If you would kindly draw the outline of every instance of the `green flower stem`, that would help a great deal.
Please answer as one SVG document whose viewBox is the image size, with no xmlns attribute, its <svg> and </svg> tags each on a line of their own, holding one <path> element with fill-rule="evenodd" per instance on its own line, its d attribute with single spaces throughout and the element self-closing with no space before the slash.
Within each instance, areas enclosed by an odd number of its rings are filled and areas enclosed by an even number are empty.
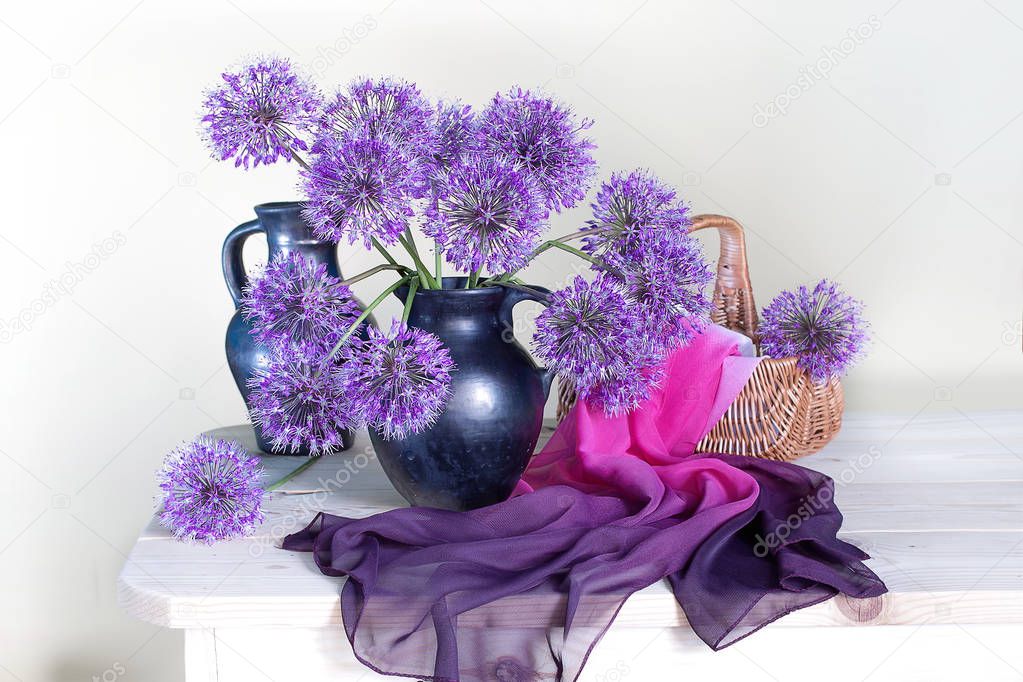
<svg viewBox="0 0 1023 682">
<path fill-rule="evenodd" d="M 430 275 L 428 270 L 422 260 L 414 243 L 410 230 L 406 230 L 406 233 L 404 237 L 399 236 L 399 241 L 409 254 L 413 260 L 419 273 L 421 283 L 424 288 L 429 288 L 434 289 L 439 288 Z"/>
<path fill-rule="evenodd" d="M 367 306 L 363 312 L 353 323 L 335 345 L 328 356 L 333 357 L 356 330 L 362 322 L 366 320 L 374 309 L 380 305 L 390 294 L 413 279 L 413 275 L 407 275 L 385 289 L 376 299 Z"/>
<path fill-rule="evenodd" d="M 359 274 L 346 279 L 342 280 L 341 284 L 348 286 L 372 276 L 380 272 L 388 270 L 393 270 L 401 272 L 405 274 L 411 272 L 407 267 L 396 264 L 389 264 L 385 265 L 379 265 Z"/>
<path fill-rule="evenodd" d="M 402 323 L 407 323 L 410 313 L 413 301 L 419 286 L 419 279 L 413 278 L 410 283 L 408 293 L 406 296 L 402 317 Z"/>
<path fill-rule="evenodd" d="M 425 276 L 425 280 L 422 284 L 431 288 L 440 288 L 438 282 L 433 279 L 429 269 L 421 258 L 417 247 L 415 243 L 413 234 L 410 228 L 406 228 L 405 233 L 405 241 L 410 249 L 410 254 L 413 258 L 417 266 Z"/>
<path fill-rule="evenodd" d="M 527 261 L 527 264 L 544 252 L 552 248 L 557 248 L 577 256 L 591 263 L 598 264 L 600 261 L 581 250 L 564 243 L 560 240 L 554 239 L 545 242 L 535 249 Z M 498 282 L 513 281 L 514 275 L 520 268 L 512 271 L 506 272 L 497 279 Z M 574 233 L 561 239 L 567 239 L 576 238 L 581 233 Z"/>
<path fill-rule="evenodd" d="M 398 265 L 397 261 L 393 258 L 387 250 L 374 238 L 372 238 L 372 244 L 374 248 L 376 248 L 390 265 Z"/>
<path fill-rule="evenodd" d="M 435 241 L 434 253 L 435 259 L 435 279 L 438 285 L 438 288 L 443 288 L 442 263 L 442 253 L 439 241 Z"/>
<path fill-rule="evenodd" d="M 284 476 L 264 488 L 264 492 L 270 492 L 279 488 L 293 479 L 307 469 L 314 465 L 320 458 L 319 454 L 308 458 L 305 462 Z"/>
<path fill-rule="evenodd" d="M 469 289 L 477 287 L 478 284 L 480 271 L 478 270 L 474 270 L 469 274 L 465 288 Z"/>
<path fill-rule="evenodd" d="M 500 286 L 506 288 L 518 290 L 529 294 L 538 298 L 546 300 L 549 295 L 545 293 L 519 283 L 507 282 L 494 282 L 484 286 Z"/>
<path fill-rule="evenodd" d="M 595 233 L 595 229 L 588 229 L 579 231 L 555 238 L 555 239 L 551 241 L 564 242 L 582 238 L 587 236 L 591 236 Z"/>
<path fill-rule="evenodd" d="M 556 240 L 550 240 L 539 247 L 534 253 L 533 258 L 551 248 L 557 248 L 577 256 L 592 263 L 598 263 L 598 260 L 581 250 Z"/>
</svg>

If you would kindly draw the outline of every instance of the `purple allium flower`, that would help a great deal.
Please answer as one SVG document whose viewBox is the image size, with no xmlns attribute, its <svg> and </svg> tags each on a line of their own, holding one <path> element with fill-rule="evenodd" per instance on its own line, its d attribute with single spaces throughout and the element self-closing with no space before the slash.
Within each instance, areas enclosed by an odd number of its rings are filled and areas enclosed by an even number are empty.
<svg viewBox="0 0 1023 682">
<path fill-rule="evenodd" d="M 339 92 L 325 105 L 321 126 L 324 133 L 333 138 L 368 136 L 377 139 L 386 139 L 410 155 L 427 155 L 434 141 L 433 111 L 429 103 L 415 84 L 387 78 L 379 79 L 361 78 L 350 83 L 346 91 Z"/>
<path fill-rule="evenodd" d="M 450 395 L 451 374 L 455 367 L 448 350 L 436 335 L 395 322 L 388 336 L 374 328 L 369 328 L 367 339 L 357 339 L 343 350 L 339 373 L 347 390 L 353 397 L 356 412 L 370 426 L 380 431 L 387 440 L 401 438 L 429 427 L 443 410 Z"/>
<path fill-rule="evenodd" d="M 583 132 L 593 125 L 589 118 L 578 122 L 569 108 L 549 98 L 538 96 L 520 89 L 514 89 L 505 94 L 498 93 L 479 117 L 479 144 L 484 155 L 506 155 L 534 176 L 543 191 L 548 209 L 556 211 L 574 206 L 584 198 L 596 169 L 596 163 L 590 151 L 596 147 L 588 138 L 583 137 Z"/>
<path fill-rule="evenodd" d="M 159 485 L 163 493 L 163 509 L 160 515 L 161 524 L 172 530 L 177 538 L 209 543 L 246 535 L 264 519 L 261 509 L 263 490 L 260 483 L 262 472 L 258 459 L 248 456 L 238 443 L 201 436 L 193 441 L 181 446 L 169 454 L 157 475 Z"/>
<path fill-rule="evenodd" d="M 862 316 L 863 303 L 843 293 L 833 282 L 822 280 L 811 290 L 801 285 L 797 290 L 781 293 L 764 310 L 758 332 L 763 353 L 773 357 L 798 356 L 798 366 L 808 373 L 815 382 L 822 382 L 841 375 L 861 356 L 868 337 L 867 325 Z"/>
<path fill-rule="evenodd" d="M 358 426 L 345 387 L 340 380 L 337 365 L 328 354 L 328 350 L 314 344 L 284 345 L 271 350 L 268 366 L 247 382 L 251 390 L 250 416 L 272 443 L 274 451 L 296 451 L 305 446 L 313 454 L 331 452 L 342 448 L 342 437 L 345 431 Z"/>
<path fill-rule="evenodd" d="M 639 234 L 627 254 L 611 251 L 606 254 L 604 268 L 622 283 L 629 299 L 644 314 L 647 342 L 658 343 L 666 350 L 688 343 L 703 327 L 711 307 L 711 300 L 707 294 L 707 286 L 715 277 L 703 256 L 702 247 L 698 240 L 686 233 L 670 234 L 658 231 Z"/>
<path fill-rule="evenodd" d="M 471 147 L 475 131 L 474 116 L 471 107 L 456 101 L 440 101 L 436 107 L 433 160 L 435 172 L 445 171 L 455 165 L 459 160 Z"/>
<path fill-rule="evenodd" d="M 584 397 L 588 403 L 601 407 L 607 416 L 615 416 L 625 414 L 635 409 L 641 402 L 649 397 L 651 389 L 659 384 L 663 378 L 665 372 L 659 363 L 635 368 L 637 369 L 624 374 L 610 375 L 588 388 Z"/>
<path fill-rule="evenodd" d="M 262 344 L 270 346 L 306 341 L 332 347 L 362 313 L 349 288 L 336 277 L 328 275 L 325 264 L 316 264 L 304 258 L 299 252 L 276 256 L 260 276 L 252 280 L 247 288 L 243 308 L 246 319 L 251 323 L 253 336 Z"/>
<path fill-rule="evenodd" d="M 618 414 L 627 411 L 644 399 L 657 380 L 656 368 L 661 360 L 660 350 L 644 340 L 645 318 L 619 282 L 606 273 L 600 273 L 590 283 L 578 276 L 570 286 L 550 294 L 547 306 L 537 318 L 533 344 L 536 355 L 560 375 L 573 381 L 580 395 L 603 406 L 607 413 Z"/>
<path fill-rule="evenodd" d="M 473 156 L 464 158 L 450 170 L 439 174 L 436 180 L 436 198 L 427 209 L 427 222 L 423 231 L 441 244 L 448 261 L 463 270 L 496 273 L 514 270 L 526 264 L 532 251 L 538 244 L 546 215 L 541 194 L 538 187 L 529 175 L 516 169 L 512 162 L 503 158 L 485 158 Z"/>
<path fill-rule="evenodd" d="M 307 197 L 306 207 L 303 213 L 318 237 L 338 241 L 345 237 L 351 243 L 361 242 L 370 249 L 374 238 L 386 245 L 393 245 L 408 226 L 413 214 L 413 200 L 422 196 L 426 183 L 423 165 L 407 157 L 399 147 L 386 139 L 362 137 L 321 138 L 314 147 L 310 169 L 302 171 L 302 187 Z"/>
<path fill-rule="evenodd" d="M 309 149 L 301 135 L 309 133 L 317 119 L 321 101 L 319 93 L 306 77 L 298 72 L 288 60 L 274 57 L 259 58 L 240 69 L 221 74 L 224 83 L 205 92 L 201 133 L 215 158 L 222 160 L 234 157 L 236 166 L 244 166 L 275 163 L 280 157 L 290 161 L 294 150 Z"/>
<path fill-rule="evenodd" d="M 636 170 L 626 176 L 616 172 L 602 185 L 592 206 L 594 218 L 586 229 L 592 234 L 585 238 L 584 250 L 592 254 L 618 253 L 627 254 L 637 246 L 641 236 L 654 232 L 662 232 L 668 235 L 680 237 L 686 234 L 690 221 L 687 207 L 680 201 L 676 201 L 676 192 L 648 171 Z"/>
</svg>

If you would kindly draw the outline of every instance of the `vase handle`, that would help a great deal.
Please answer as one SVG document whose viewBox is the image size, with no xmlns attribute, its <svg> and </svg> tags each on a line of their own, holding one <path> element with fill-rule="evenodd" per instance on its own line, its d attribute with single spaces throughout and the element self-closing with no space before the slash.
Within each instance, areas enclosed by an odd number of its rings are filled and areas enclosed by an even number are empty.
<svg viewBox="0 0 1023 682">
<path fill-rule="evenodd" d="M 222 249 L 222 266 L 224 278 L 236 308 L 240 306 L 247 281 L 247 277 L 243 260 L 243 246 L 248 237 L 264 231 L 258 219 L 253 219 L 238 226 L 231 231 L 225 239 Z"/>
<path fill-rule="evenodd" d="M 514 340 L 514 328 L 513 309 L 519 303 L 527 300 L 537 302 L 545 306 L 549 305 L 547 296 L 552 292 L 544 287 L 532 285 L 528 287 L 520 287 L 510 284 L 502 284 L 507 291 L 499 312 L 499 318 L 503 328 L 502 336 L 509 340 Z M 545 367 L 537 367 L 537 372 L 541 380 L 545 397 L 549 396 L 550 389 L 555 375 L 554 371 Z"/>
</svg>

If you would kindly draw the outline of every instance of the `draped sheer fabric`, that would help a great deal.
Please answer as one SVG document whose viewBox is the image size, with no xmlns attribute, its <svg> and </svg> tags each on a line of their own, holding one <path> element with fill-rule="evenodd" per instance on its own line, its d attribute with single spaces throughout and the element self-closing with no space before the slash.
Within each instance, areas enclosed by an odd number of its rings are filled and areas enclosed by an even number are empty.
<svg viewBox="0 0 1023 682">
<path fill-rule="evenodd" d="M 340 589 L 344 628 L 358 659 L 377 672 L 439 682 L 576 680 L 589 654 L 631 594 L 666 577 L 695 632 L 714 649 L 725 647 L 784 614 L 843 592 L 860 598 L 884 593 L 883 583 L 861 563 L 866 555 L 835 537 L 842 519 L 833 502 L 831 479 L 799 466 L 734 456 L 694 454 L 695 446 L 720 417 L 751 374 L 757 360 L 740 356 L 737 336 L 713 326 L 667 360 L 664 384 L 638 409 L 628 415 L 610 418 L 580 402 L 530 465 L 510 501 L 465 513 L 405 507 L 358 520 L 321 514 L 307 528 L 285 539 L 284 548 L 310 552 L 323 574 L 348 577 Z"/>
</svg>

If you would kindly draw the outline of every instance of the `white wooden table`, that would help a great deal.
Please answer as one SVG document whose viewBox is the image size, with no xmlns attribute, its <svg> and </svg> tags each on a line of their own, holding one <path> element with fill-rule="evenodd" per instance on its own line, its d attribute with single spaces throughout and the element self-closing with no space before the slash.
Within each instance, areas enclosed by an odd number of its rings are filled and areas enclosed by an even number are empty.
<svg viewBox="0 0 1023 682">
<path fill-rule="evenodd" d="M 790 615 L 729 649 L 712 653 L 693 635 L 665 583 L 654 584 L 632 597 L 593 654 L 582 678 L 594 682 L 676 679 L 852 680 L 1023 679 L 1023 652 L 1017 643 L 1023 633 L 1023 412 L 970 414 L 952 413 L 917 415 L 848 415 L 840 436 L 823 451 L 800 462 L 836 478 L 838 502 L 846 519 L 841 536 L 872 554 L 869 565 L 886 580 L 891 592 L 880 599 L 856 601 L 841 597 Z M 317 511 L 360 517 L 405 504 L 388 484 L 364 435 L 350 451 L 325 459 L 286 486 L 290 494 L 275 493 L 267 505 L 268 518 L 255 537 L 207 547 L 177 542 L 152 519 L 142 532 L 119 578 L 120 603 L 130 614 L 154 624 L 185 630 L 187 682 L 271 680 L 278 682 L 325 682 L 385 679 L 357 664 L 341 629 L 338 580 L 320 575 L 309 554 L 278 550 L 279 538 L 304 526 Z M 292 457 L 265 457 L 266 479 L 273 480 L 300 463 Z M 213 432 L 254 448 L 250 428 L 240 425 Z"/>
</svg>

